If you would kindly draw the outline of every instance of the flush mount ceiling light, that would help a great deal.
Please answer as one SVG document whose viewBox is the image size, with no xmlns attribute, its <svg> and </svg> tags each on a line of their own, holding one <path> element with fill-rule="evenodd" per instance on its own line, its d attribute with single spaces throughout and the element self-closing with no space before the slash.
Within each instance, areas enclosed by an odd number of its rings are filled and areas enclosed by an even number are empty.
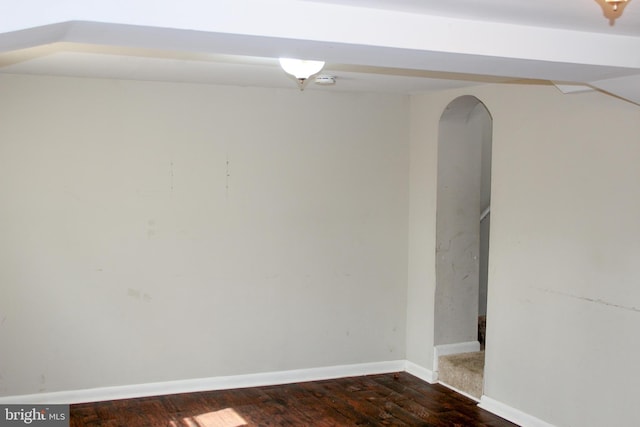
<svg viewBox="0 0 640 427">
<path fill-rule="evenodd" d="M 321 71 L 324 66 L 324 61 L 305 60 L 289 58 L 280 58 L 279 61 L 281 66 L 285 72 L 293 76 L 297 79 L 300 90 L 303 90 L 305 81 L 313 75 Z"/>
<path fill-rule="evenodd" d="M 612 5 L 612 8 L 614 12 L 617 12 L 620 4 L 623 3 L 625 3 L 629 0 L 605 0 L 605 3 Z"/>
</svg>

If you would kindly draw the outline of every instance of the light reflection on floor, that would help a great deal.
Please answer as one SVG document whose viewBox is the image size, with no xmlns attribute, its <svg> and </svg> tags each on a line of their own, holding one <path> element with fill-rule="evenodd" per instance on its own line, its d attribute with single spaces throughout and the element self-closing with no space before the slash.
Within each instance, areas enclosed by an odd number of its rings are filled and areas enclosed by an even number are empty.
<svg viewBox="0 0 640 427">
<path fill-rule="evenodd" d="M 248 425 L 246 421 L 232 408 L 227 408 L 220 410 L 206 413 L 194 416 L 183 418 L 181 424 L 179 425 L 172 421 L 170 425 L 174 427 L 239 427 Z"/>
</svg>

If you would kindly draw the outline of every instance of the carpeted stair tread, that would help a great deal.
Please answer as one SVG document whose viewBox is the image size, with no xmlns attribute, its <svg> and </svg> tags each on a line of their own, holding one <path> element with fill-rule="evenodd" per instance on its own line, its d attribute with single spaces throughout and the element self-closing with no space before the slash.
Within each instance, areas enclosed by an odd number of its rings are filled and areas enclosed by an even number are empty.
<svg viewBox="0 0 640 427">
<path fill-rule="evenodd" d="M 443 356 L 439 357 L 439 369 L 438 376 L 440 381 L 448 385 L 477 398 L 481 397 L 482 393 L 484 362 L 484 351 L 479 352 L 465 353 Z"/>
</svg>

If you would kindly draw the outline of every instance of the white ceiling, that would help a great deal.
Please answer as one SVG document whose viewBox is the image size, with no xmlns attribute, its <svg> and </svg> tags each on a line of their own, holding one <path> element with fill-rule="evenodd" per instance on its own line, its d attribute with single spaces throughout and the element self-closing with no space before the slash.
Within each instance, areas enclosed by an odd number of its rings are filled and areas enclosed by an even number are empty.
<svg viewBox="0 0 640 427">
<path fill-rule="evenodd" d="M 619 5 L 622 13 L 614 13 L 608 5 L 604 5 L 604 0 L 440 0 L 436 1 L 430 0 L 302 0 L 311 2 L 332 4 L 346 6 L 372 8 L 463 19 L 516 24 L 538 27 L 545 27 L 612 34 L 640 36 L 640 4 L 632 4 L 635 0 L 630 0 L 628 4 Z"/>
<path fill-rule="evenodd" d="M 316 86 L 310 81 L 306 90 L 336 90 L 408 93 L 524 79 L 549 80 L 595 86 L 626 98 L 620 91 L 632 91 L 626 99 L 639 100 L 640 47 L 640 0 L 630 0 L 616 15 L 600 0 L 438 0 L 326 0 L 214 1 L 184 0 L 179 11 L 150 0 L 139 0 L 134 4 L 121 0 L 113 0 L 107 5 L 96 0 L 63 0 L 53 5 L 47 0 L 24 0 L 17 5 L 0 5 L 0 15 L 6 18 L 0 25 L 0 73 L 67 76 L 291 88 L 295 86 L 294 79 L 284 74 L 277 64 L 277 56 L 305 56 L 328 60 L 323 73 L 337 76 L 336 86 Z"/>
</svg>

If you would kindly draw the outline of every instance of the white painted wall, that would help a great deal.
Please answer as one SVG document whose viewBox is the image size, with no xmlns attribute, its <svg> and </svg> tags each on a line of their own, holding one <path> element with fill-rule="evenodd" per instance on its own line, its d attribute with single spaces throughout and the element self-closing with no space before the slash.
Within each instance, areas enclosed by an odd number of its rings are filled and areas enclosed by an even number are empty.
<svg viewBox="0 0 640 427">
<path fill-rule="evenodd" d="M 478 316 L 486 316 L 487 308 L 488 278 L 488 270 L 490 242 L 490 222 L 491 214 L 489 213 L 480 223 L 480 252 L 479 275 L 479 286 L 478 309 Z"/>
<path fill-rule="evenodd" d="M 429 308 L 433 301 L 435 271 L 429 263 L 435 246 L 434 185 L 436 174 L 437 120 L 446 105 L 458 96 L 471 93 L 485 103 L 494 118 L 492 204 L 485 395 L 511 407 L 557 426 L 635 425 L 637 421 L 636 400 L 640 366 L 636 360 L 640 350 L 640 293 L 637 260 L 640 253 L 640 109 L 632 104 L 597 93 L 563 95 L 552 87 L 506 85 L 480 87 L 470 91 L 453 91 L 413 96 L 411 118 L 411 192 L 407 348 L 408 360 L 430 367 L 432 339 Z"/>
<path fill-rule="evenodd" d="M 0 79 L 0 273 L 0 395 L 12 395 L 402 359 L 405 355 L 408 188 L 408 97 L 396 96 L 265 89 L 4 75 Z"/>
<path fill-rule="evenodd" d="M 7 395 L 408 358 L 422 367 L 432 367 L 437 139 L 438 120 L 445 106 L 459 95 L 473 94 L 486 104 L 494 119 L 492 221 L 485 395 L 558 426 L 634 425 L 635 413 L 640 295 L 637 259 L 640 252 L 640 111 L 637 106 L 596 93 L 563 95 L 551 87 L 506 85 L 412 96 L 410 104 L 402 97 L 187 85 L 3 76 L 0 103 L 0 395 Z M 410 159 L 405 142 L 410 135 Z"/>
<path fill-rule="evenodd" d="M 483 128 L 482 146 L 481 183 L 481 200 L 480 198 L 481 214 L 490 208 L 491 200 L 491 171 L 492 149 L 492 141 L 493 135 L 492 120 L 490 120 L 487 126 Z M 486 315 L 486 302 L 488 283 L 488 261 L 489 253 L 490 221 L 491 216 L 489 212 L 480 223 L 480 249 L 479 280 L 479 302 L 478 311 L 479 315 Z"/>
</svg>

